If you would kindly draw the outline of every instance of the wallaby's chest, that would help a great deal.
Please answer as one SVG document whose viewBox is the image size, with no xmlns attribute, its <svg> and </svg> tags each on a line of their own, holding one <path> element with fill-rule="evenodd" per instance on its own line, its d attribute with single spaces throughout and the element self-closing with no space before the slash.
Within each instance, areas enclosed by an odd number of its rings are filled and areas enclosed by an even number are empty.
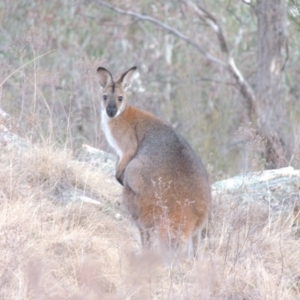
<svg viewBox="0 0 300 300">
<path fill-rule="evenodd" d="M 123 152 L 117 142 L 111 130 L 110 125 L 109 123 L 110 119 L 105 112 L 106 111 L 102 111 L 101 117 L 101 121 L 102 129 L 109 144 L 116 152 L 120 159 L 122 157 L 123 153 Z"/>
</svg>

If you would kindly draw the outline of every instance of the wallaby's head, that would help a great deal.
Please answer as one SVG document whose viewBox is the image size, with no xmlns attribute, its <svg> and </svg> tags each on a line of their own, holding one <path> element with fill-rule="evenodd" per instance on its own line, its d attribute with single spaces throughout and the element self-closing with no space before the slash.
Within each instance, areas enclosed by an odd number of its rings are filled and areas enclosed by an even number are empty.
<svg viewBox="0 0 300 300">
<path fill-rule="evenodd" d="M 113 118 L 119 115 L 125 109 L 127 100 L 125 91 L 129 87 L 131 83 L 132 77 L 137 67 L 133 67 L 124 73 L 115 81 L 111 73 L 106 69 L 100 66 L 97 70 L 98 75 L 100 80 L 100 84 L 103 90 L 103 94 L 102 107 L 110 118 Z"/>
</svg>

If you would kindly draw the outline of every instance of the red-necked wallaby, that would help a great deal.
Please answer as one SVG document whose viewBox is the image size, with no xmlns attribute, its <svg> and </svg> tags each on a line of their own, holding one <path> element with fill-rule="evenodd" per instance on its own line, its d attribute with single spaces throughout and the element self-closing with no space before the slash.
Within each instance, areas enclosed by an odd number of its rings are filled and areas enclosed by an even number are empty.
<svg viewBox="0 0 300 300">
<path fill-rule="evenodd" d="M 103 98 L 101 106 L 102 127 L 108 142 L 114 149 L 119 157 L 116 174 L 116 178 L 123 187 L 123 200 L 140 231 L 143 246 L 148 247 L 153 243 L 153 233 L 156 232 L 160 246 L 173 249 L 183 244 L 189 244 L 189 253 L 196 254 L 199 235 L 208 215 L 211 198 L 210 186 L 207 172 L 200 159 L 185 140 L 168 124 L 152 114 L 127 104 L 126 90 L 129 86 L 136 67 L 130 69 L 115 80 L 109 71 L 100 66 L 97 71 L 103 91 Z"/>
</svg>

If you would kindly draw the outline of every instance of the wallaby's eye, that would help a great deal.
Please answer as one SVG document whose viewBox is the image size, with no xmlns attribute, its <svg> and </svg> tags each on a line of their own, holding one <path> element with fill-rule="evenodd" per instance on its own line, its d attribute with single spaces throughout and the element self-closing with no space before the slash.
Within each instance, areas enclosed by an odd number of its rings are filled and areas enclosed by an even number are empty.
<svg viewBox="0 0 300 300">
<path fill-rule="evenodd" d="M 107 95 L 103 95 L 103 100 L 106 101 L 107 99 Z"/>
<path fill-rule="evenodd" d="M 121 96 L 118 97 L 119 102 L 121 102 L 123 99 L 123 97 Z"/>
</svg>

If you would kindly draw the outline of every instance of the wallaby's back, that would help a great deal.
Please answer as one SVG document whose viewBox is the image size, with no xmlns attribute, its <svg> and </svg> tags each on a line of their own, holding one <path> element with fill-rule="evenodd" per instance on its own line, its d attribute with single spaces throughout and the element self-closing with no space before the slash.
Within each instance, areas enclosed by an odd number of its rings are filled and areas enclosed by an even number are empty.
<svg viewBox="0 0 300 300">
<path fill-rule="evenodd" d="M 211 200 L 209 179 L 204 166 L 200 159 L 185 140 L 169 125 L 152 114 L 126 104 L 113 102 L 102 105 L 102 125 L 109 143 L 114 147 L 120 158 L 118 165 L 116 177 L 123 186 L 123 200 L 140 231 L 144 246 L 150 246 L 152 242 L 153 232 L 157 233 L 159 244 L 167 249 L 176 248 L 194 238 L 194 253 L 196 249 L 198 236 L 207 218 Z M 122 77 L 126 82 L 126 74 L 132 70 L 131 68 L 128 72 L 124 73 L 116 83 L 114 88 L 107 88 L 107 83 L 103 84 L 104 93 L 113 92 L 119 83 L 122 88 Z M 111 107 L 115 107 L 114 115 L 110 116 Z M 116 94 L 116 98 L 120 97 L 121 89 Z M 100 73 L 108 71 L 101 67 Z M 125 98 L 122 93 L 122 102 Z"/>
</svg>

